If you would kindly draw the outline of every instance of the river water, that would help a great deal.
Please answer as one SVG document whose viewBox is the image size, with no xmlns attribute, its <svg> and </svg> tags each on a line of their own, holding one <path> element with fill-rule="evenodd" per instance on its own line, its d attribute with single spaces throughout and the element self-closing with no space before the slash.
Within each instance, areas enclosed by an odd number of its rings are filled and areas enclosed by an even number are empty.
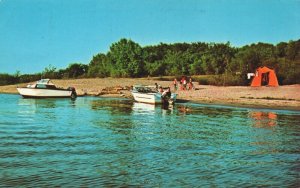
<svg viewBox="0 0 300 188">
<path fill-rule="evenodd" d="M 299 187 L 300 179 L 300 112 L 296 111 L 238 108 L 187 103 L 177 104 L 172 108 L 166 110 L 158 106 L 136 103 L 126 99 L 86 97 L 78 98 L 74 101 L 67 99 L 24 99 L 18 95 L 12 95 L 0 94 L 0 187 L 18 186 L 29 187 L 52 187 L 56 186 L 69 187 L 203 187 L 243 187 L 264 186 Z"/>
</svg>

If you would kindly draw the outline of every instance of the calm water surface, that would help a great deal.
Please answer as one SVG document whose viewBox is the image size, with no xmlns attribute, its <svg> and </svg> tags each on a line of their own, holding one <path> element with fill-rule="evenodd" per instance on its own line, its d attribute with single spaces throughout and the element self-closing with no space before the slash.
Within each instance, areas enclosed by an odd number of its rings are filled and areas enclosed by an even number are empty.
<svg viewBox="0 0 300 188">
<path fill-rule="evenodd" d="M 130 100 L 122 99 L 83 97 L 74 101 L 67 99 L 24 99 L 17 95 L 10 95 L 0 94 L 0 187 L 18 186 L 33 187 L 65 186 L 70 187 L 113 187 L 117 186 L 158 187 L 203 187 L 208 186 L 227 187 L 264 186 L 299 187 L 300 177 L 300 111 L 266 110 L 203 105 L 187 103 L 183 104 L 176 104 L 173 109 L 164 110 L 157 106 L 135 103 Z"/>
</svg>

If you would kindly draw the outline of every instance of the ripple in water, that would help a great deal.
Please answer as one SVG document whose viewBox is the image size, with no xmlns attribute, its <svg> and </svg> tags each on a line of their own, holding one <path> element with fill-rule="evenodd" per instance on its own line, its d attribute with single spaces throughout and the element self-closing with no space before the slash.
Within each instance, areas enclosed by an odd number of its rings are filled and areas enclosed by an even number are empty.
<svg viewBox="0 0 300 188">
<path fill-rule="evenodd" d="M 300 113 L 296 111 L 266 110 L 192 104 L 193 103 L 177 104 L 173 108 L 165 110 L 157 106 L 138 103 L 123 99 L 95 98 L 91 97 L 77 98 L 75 102 L 68 99 L 24 99 L 17 95 L 1 95 L 0 96 L 0 178 L 0 187 L 16 186 L 33 187 L 52 187 L 56 186 L 85 187 L 103 186 L 108 187 L 134 186 L 141 187 L 175 187 L 232 186 L 237 187 L 276 186 L 299 187 L 300 155 Z"/>
</svg>

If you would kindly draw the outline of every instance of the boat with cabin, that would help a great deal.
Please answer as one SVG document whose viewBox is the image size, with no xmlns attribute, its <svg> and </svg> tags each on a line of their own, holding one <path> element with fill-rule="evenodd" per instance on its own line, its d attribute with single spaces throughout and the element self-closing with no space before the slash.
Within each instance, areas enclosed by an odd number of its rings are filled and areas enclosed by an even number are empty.
<svg viewBox="0 0 300 188">
<path fill-rule="evenodd" d="M 133 96 L 135 101 L 144 103 L 155 104 L 174 104 L 176 100 L 177 94 L 173 93 L 171 93 L 170 88 L 166 88 L 160 92 L 158 90 L 156 86 L 136 85 L 134 87 L 133 85 L 132 94 Z"/>
<path fill-rule="evenodd" d="M 50 79 L 42 79 L 33 84 L 29 84 L 25 87 L 18 87 L 17 89 L 20 95 L 21 95 L 25 98 L 75 98 L 78 96 L 74 87 L 70 87 L 66 89 L 57 87 L 52 83 Z"/>
</svg>

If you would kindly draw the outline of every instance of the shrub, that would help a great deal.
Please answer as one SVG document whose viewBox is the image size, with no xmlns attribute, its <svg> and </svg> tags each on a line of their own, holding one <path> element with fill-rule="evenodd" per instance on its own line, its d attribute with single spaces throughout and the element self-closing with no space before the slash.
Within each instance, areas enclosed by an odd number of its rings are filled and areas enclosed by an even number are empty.
<svg viewBox="0 0 300 188">
<path fill-rule="evenodd" d="M 7 74 L 0 74 L 0 85 L 7 85 L 14 84 L 18 82 L 18 77 L 16 76 L 11 75 Z"/>
</svg>

